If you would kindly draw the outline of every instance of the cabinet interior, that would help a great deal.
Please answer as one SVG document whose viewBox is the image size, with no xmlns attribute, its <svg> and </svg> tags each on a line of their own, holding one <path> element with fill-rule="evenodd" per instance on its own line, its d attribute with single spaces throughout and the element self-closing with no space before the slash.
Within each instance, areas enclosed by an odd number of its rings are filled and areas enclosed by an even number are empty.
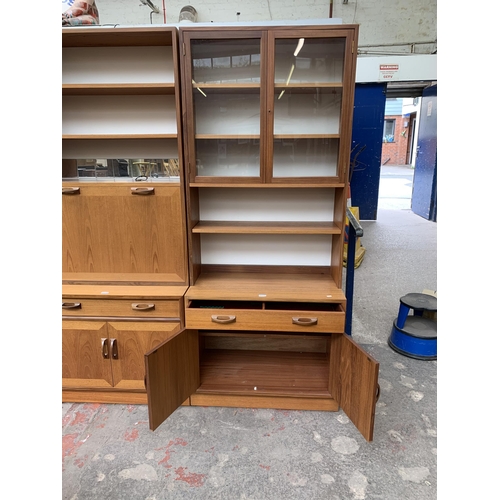
<svg viewBox="0 0 500 500">
<path fill-rule="evenodd" d="M 231 394 L 276 395 L 323 397 L 332 397 L 329 391 L 330 377 L 330 358 L 329 354 L 330 334 L 316 335 L 245 332 L 227 332 L 205 331 L 200 333 L 200 386 L 196 393 L 215 393 L 220 392 Z"/>
</svg>

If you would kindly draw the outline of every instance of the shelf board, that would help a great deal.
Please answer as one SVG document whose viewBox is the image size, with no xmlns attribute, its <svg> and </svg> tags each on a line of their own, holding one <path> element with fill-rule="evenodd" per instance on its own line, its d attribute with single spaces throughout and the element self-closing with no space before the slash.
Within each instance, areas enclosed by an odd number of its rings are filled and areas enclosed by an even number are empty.
<svg viewBox="0 0 500 500">
<path fill-rule="evenodd" d="M 322 353 L 307 353 L 278 351 L 209 349 L 203 352 L 200 361 L 200 373 L 201 383 L 196 393 L 212 393 L 266 395 L 279 395 L 317 397 L 332 397 L 328 390 L 329 368 L 328 354 Z"/>
<path fill-rule="evenodd" d="M 264 183 L 260 182 L 248 183 L 244 183 L 240 181 L 230 182 L 226 182 L 221 179 L 218 180 L 214 179 L 214 182 L 195 182 L 189 183 L 189 187 L 194 188 L 247 188 L 270 189 L 290 188 L 294 189 L 315 188 L 336 188 L 343 189 L 346 183 L 332 182 L 328 180 L 320 179 L 311 181 L 311 178 L 308 178 L 307 182 L 303 182 L 303 179 L 297 180 L 296 178 L 293 182 L 281 180 L 278 182 Z"/>
<path fill-rule="evenodd" d="M 124 84 L 116 84 L 111 83 L 107 84 L 62 84 L 62 94 L 65 95 L 171 95 L 175 94 L 175 83 L 170 83 L 160 84 L 156 83 Z"/>
<path fill-rule="evenodd" d="M 195 90 L 200 89 L 229 90 L 233 89 L 238 90 L 249 90 L 258 89 L 260 92 L 261 85 L 259 82 L 239 83 L 236 82 L 232 83 L 224 82 L 226 83 L 200 83 L 196 82 L 192 87 L 194 91 Z"/>
<path fill-rule="evenodd" d="M 62 27 L 62 47 L 94 47 L 133 46 L 172 46 L 173 42 L 173 37 L 176 36 L 176 28 L 171 26 L 157 27 L 148 25 L 146 28 L 142 27 L 98 27 L 94 26 Z"/>
<path fill-rule="evenodd" d="M 197 233 L 228 234 L 340 234 L 344 231 L 332 222 L 291 222 L 287 221 L 283 222 L 253 221 L 201 221 L 193 227 L 192 232 Z"/>
<path fill-rule="evenodd" d="M 178 134 L 90 134 L 86 135 L 80 134 L 75 135 L 62 135 L 62 140 L 97 140 L 120 139 L 139 139 L 137 140 L 146 139 L 176 139 Z"/>
<path fill-rule="evenodd" d="M 335 138 L 340 138 L 340 134 L 336 133 L 337 134 L 331 134 L 325 133 L 327 134 L 274 134 L 274 139 L 311 139 L 332 138 L 337 139 Z"/>
<path fill-rule="evenodd" d="M 186 294 L 186 300 L 240 300 L 317 302 L 345 304 L 346 300 L 343 290 L 337 286 L 332 277 L 328 274 L 294 273 L 270 273 L 264 269 L 263 272 L 205 272 L 200 275 L 194 284 L 190 286 Z"/>
<path fill-rule="evenodd" d="M 293 89 L 313 89 L 320 88 L 324 89 L 333 88 L 342 88 L 343 86 L 342 82 L 307 82 L 291 83 L 287 84 L 282 82 L 275 82 L 274 86 L 276 90 L 280 90 Z"/>
<path fill-rule="evenodd" d="M 195 139 L 235 139 L 233 140 L 242 139 L 260 139 L 260 134 L 195 134 Z"/>
</svg>

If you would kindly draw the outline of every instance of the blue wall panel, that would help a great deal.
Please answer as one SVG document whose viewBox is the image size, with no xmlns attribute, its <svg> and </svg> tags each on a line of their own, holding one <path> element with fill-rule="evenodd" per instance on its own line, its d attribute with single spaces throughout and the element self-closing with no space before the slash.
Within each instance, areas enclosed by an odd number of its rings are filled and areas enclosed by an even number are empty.
<svg viewBox="0 0 500 500">
<path fill-rule="evenodd" d="M 359 207 L 360 220 L 376 220 L 378 201 L 381 164 L 383 127 L 386 98 L 386 83 L 371 83 L 367 84 L 356 84 L 355 89 L 351 152 L 351 205 Z"/>
</svg>

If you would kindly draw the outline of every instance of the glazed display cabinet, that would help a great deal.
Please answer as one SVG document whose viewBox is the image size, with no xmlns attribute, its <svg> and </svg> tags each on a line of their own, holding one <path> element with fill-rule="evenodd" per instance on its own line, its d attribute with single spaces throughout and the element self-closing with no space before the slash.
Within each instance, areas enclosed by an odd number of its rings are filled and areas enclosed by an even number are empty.
<svg viewBox="0 0 500 500">
<path fill-rule="evenodd" d="M 358 27 L 347 25 L 270 27 L 198 27 L 194 25 L 180 28 L 181 67 L 190 284 L 185 296 L 186 338 L 196 339 L 193 349 L 200 358 L 189 389 L 191 405 L 207 405 L 345 411 L 367 439 L 372 440 L 379 365 L 344 333 L 346 299 L 342 289 L 342 260 Z M 162 395 L 150 392 L 150 419 L 153 429 L 169 414 L 156 411 Z M 161 348 L 147 356 L 149 365 L 158 374 L 165 365 Z M 154 378 L 147 385 L 155 388 Z M 164 343 L 165 353 L 172 348 Z"/>
</svg>

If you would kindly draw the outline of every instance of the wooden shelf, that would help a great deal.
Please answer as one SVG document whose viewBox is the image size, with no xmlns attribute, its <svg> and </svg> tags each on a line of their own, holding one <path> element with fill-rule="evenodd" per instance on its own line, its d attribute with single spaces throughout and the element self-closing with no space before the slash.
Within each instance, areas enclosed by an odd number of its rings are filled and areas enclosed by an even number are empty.
<svg viewBox="0 0 500 500">
<path fill-rule="evenodd" d="M 139 139 L 137 140 L 146 139 L 176 139 L 178 134 L 63 134 L 62 137 L 63 140 L 86 140 L 125 139 Z"/>
<path fill-rule="evenodd" d="M 229 183 L 224 180 L 214 179 L 214 182 L 195 182 L 189 183 L 189 187 L 194 188 L 247 188 L 270 189 L 304 189 L 304 184 L 301 180 L 296 183 L 282 183 L 278 182 L 268 183 L 264 183 L 258 180 L 256 182 L 250 183 L 241 182 L 241 179 L 236 179 L 234 183 Z M 342 189 L 345 187 L 345 183 L 331 182 L 327 179 L 323 183 L 323 179 L 312 179 L 308 178 L 307 187 L 310 188 L 338 188 Z"/>
<path fill-rule="evenodd" d="M 209 272 L 201 274 L 194 285 L 190 286 L 186 294 L 186 299 L 210 300 L 214 299 L 223 300 L 250 300 L 287 301 L 340 303 L 345 305 L 345 296 L 342 289 L 338 288 L 330 276 L 323 274 L 314 275 L 294 273 L 295 274 L 268 273 L 263 270 L 263 272 Z"/>
<path fill-rule="evenodd" d="M 230 221 L 201 221 L 192 228 L 193 233 L 232 234 L 329 234 L 341 234 L 343 230 L 331 222 L 266 222 Z"/>
<path fill-rule="evenodd" d="M 124 28 L 120 27 L 116 28 L 112 27 L 98 27 L 94 26 L 88 27 L 81 26 L 77 27 L 62 27 L 62 47 L 117 47 L 140 46 L 171 46 L 173 43 L 173 34 L 176 28 L 168 27 L 160 27 L 148 26 L 147 31 L 142 27 L 130 27 Z"/>
<path fill-rule="evenodd" d="M 62 84 L 62 95 L 173 95 L 175 92 L 175 85 L 171 83 L 160 84 L 156 83 L 135 83 L 131 84 Z"/>
<path fill-rule="evenodd" d="M 278 351 L 209 349 L 204 351 L 200 360 L 200 375 L 201 383 L 196 393 L 210 393 L 268 395 L 282 395 L 308 397 L 332 397 L 328 390 L 329 362 L 327 353 L 305 353 Z"/>
</svg>

